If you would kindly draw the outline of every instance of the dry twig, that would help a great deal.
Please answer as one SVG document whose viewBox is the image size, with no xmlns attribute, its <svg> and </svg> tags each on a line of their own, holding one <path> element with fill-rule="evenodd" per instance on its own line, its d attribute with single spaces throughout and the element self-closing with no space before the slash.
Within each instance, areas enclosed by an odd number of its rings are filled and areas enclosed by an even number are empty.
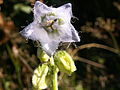
<svg viewBox="0 0 120 90">
<path fill-rule="evenodd" d="M 105 66 L 101 64 L 95 62 L 81 57 L 76 56 L 74 57 L 73 58 L 73 59 L 78 60 L 85 63 L 92 65 L 99 68 L 105 68 Z"/>
<path fill-rule="evenodd" d="M 118 54 L 120 54 L 120 51 L 111 47 L 100 44 L 94 43 L 89 43 L 91 44 L 86 44 L 82 45 L 77 48 L 73 50 L 72 55 L 73 56 L 80 50 L 82 49 L 95 47 L 98 48 L 104 49 L 112 52 Z"/>
</svg>

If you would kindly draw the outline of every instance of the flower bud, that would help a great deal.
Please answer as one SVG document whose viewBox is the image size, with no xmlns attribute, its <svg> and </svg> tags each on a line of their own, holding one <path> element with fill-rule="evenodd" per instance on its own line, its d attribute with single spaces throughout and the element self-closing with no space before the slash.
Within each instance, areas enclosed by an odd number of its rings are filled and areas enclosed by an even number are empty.
<svg viewBox="0 0 120 90">
<path fill-rule="evenodd" d="M 46 78 L 48 71 L 49 68 L 47 64 L 42 64 L 42 66 L 40 66 L 34 70 L 34 75 L 33 73 L 32 81 L 34 88 L 38 90 L 45 89 L 48 87 L 46 80 Z"/>
<path fill-rule="evenodd" d="M 75 71 L 76 71 L 76 67 L 72 58 L 66 51 L 60 51 L 56 52 L 54 56 L 55 64 L 58 66 L 59 70 L 64 72 L 68 74 L 70 74 Z"/>
<path fill-rule="evenodd" d="M 49 59 L 50 58 L 42 49 L 38 48 L 37 51 L 37 56 L 40 60 L 42 62 L 47 62 Z"/>
</svg>

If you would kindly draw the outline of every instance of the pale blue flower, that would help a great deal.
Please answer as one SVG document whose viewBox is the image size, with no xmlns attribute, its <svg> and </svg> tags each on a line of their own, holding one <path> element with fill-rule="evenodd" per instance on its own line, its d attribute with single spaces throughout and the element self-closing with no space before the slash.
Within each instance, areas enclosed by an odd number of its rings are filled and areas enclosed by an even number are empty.
<svg viewBox="0 0 120 90">
<path fill-rule="evenodd" d="M 55 50 L 57 49 L 60 42 L 79 42 L 80 40 L 80 39 L 77 32 L 73 26 L 70 21 L 71 21 L 71 17 L 73 16 L 72 13 L 72 7 L 70 3 L 68 3 L 57 8 L 49 7 L 41 2 L 40 1 L 36 1 L 35 5 L 34 6 L 34 19 L 32 23 L 28 25 L 25 29 L 20 32 L 23 36 L 29 39 L 33 40 L 37 41 L 36 40 L 40 42 L 43 50 L 49 55 L 50 55 L 50 56 L 54 54 Z"/>
</svg>

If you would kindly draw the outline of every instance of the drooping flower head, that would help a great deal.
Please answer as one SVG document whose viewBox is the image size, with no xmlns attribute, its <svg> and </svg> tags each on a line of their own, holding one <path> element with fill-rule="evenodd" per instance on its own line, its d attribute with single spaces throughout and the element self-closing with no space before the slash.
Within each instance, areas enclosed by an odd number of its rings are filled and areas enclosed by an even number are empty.
<svg viewBox="0 0 120 90">
<path fill-rule="evenodd" d="M 36 1 L 35 5 L 34 6 L 34 19 L 32 23 L 30 24 L 20 32 L 24 37 L 32 40 L 39 41 L 41 44 L 42 48 L 47 54 L 51 56 L 52 55 L 53 55 L 56 49 L 57 49 L 60 42 L 79 42 L 80 40 L 80 39 L 77 32 L 73 26 L 70 21 L 71 21 L 71 17 L 73 16 L 72 13 L 72 7 L 70 3 L 68 3 L 57 8 L 49 7 L 41 2 L 40 1 Z"/>
</svg>

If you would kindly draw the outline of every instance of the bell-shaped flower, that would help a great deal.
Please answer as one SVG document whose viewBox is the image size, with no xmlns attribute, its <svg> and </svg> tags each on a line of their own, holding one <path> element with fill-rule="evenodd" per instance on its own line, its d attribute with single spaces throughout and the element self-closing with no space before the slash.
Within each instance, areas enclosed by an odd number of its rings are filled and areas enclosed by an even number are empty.
<svg viewBox="0 0 120 90">
<path fill-rule="evenodd" d="M 22 35 L 28 39 L 35 40 L 35 41 L 39 41 L 41 44 L 42 48 L 49 56 L 53 55 L 56 49 L 57 49 L 60 42 L 79 42 L 80 40 L 80 39 L 77 32 L 73 26 L 70 21 L 71 21 L 71 17 L 73 16 L 72 13 L 72 7 L 70 3 L 68 3 L 57 8 L 52 7 L 48 7 L 48 6 L 39 1 L 36 1 L 36 2 L 34 6 L 34 12 L 33 10 L 34 15 L 34 19 L 32 23 L 30 24 L 20 32 Z"/>
</svg>

